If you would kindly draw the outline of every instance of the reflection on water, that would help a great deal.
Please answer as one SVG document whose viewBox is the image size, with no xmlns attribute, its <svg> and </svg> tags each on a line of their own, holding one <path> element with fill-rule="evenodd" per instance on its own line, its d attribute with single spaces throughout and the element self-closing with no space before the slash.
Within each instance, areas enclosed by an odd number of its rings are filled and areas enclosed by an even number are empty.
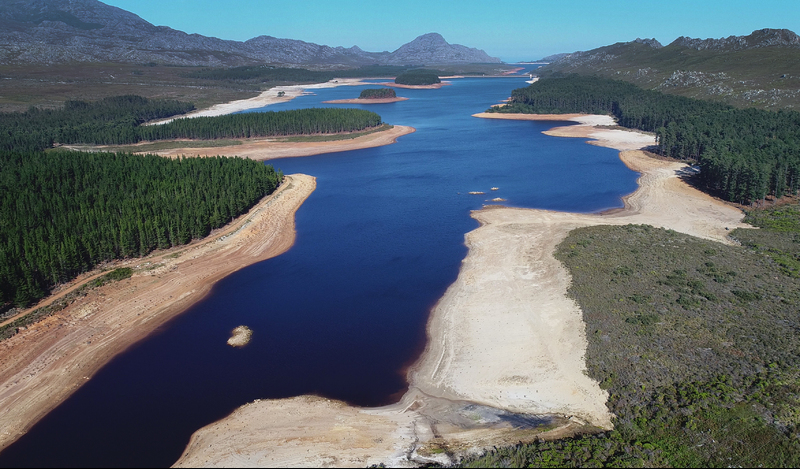
<svg viewBox="0 0 800 469">
<path fill-rule="evenodd" d="M 635 190 L 636 175 L 621 164 L 616 151 L 585 144 L 581 139 L 559 139 L 540 134 L 556 123 L 476 119 L 470 116 L 509 96 L 511 89 L 525 85 L 524 78 L 460 79 L 438 90 L 398 90 L 408 101 L 378 105 L 338 105 L 378 111 L 386 122 L 413 126 L 418 130 L 390 146 L 273 162 L 286 173 L 303 172 L 317 177 L 317 189 L 297 213 L 297 244 L 286 254 L 244 269 L 219 282 L 207 298 L 131 350 L 117 358 L 26 435 L 0 455 L 1 466 L 168 466 L 178 459 L 192 432 L 254 399 L 277 398 L 313 393 L 368 407 L 393 402 L 406 388 L 403 369 L 415 360 L 424 347 L 426 319 L 430 309 L 456 277 L 465 252 L 463 235 L 478 225 L 468 214 L 496 196 L 507 200 L 506 205 L 588 212 L 623 206 L 620 197 Z M 322 100 L 353 98 L 365 86 L 314 90 L 314 94 L 268 108 L 274 110 L 319 106 Z M 240 349 L 226 345 L 232 328 L 245 324 L 253 330 L 252 342 Z"/>
</svg>

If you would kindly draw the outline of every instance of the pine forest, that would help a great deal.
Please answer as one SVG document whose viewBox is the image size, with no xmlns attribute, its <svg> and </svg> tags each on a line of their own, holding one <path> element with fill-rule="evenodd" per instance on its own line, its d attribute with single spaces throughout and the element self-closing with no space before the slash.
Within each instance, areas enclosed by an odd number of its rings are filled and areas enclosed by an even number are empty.
<svg viewBox="0 0 800 469">
<path fill-rule="evenodd" d="M 656 91 L 641 89 L 629 83 L 601 78 L 572 75 L 564 78 L 543 79 L 528 87 L 514 90 L 509 105 L 490 109 L 486 112 L 559 113 L 611 114 L 621 126 L 655 133 L 659 153 L 664 156 L 696 162 L 700 169 L 700 180 L 709 189 L 728 201 L 748 204 L 771 195 L 778 197 L 789 194 L 797 194 L 800 187 L 800 112 L 782 110 L 777 112 L 755 109 L 739 109 L 725 104 L 664 94 Z"/>
</svg>

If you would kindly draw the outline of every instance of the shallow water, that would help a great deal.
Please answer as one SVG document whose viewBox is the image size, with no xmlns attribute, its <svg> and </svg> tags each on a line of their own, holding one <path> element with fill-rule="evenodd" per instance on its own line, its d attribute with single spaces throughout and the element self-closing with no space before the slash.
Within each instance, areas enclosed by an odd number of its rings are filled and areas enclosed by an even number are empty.
<svg viewBox="0 0 800 469">
<path fill-rule="evenodd" d="M 313 393 L 367 407 L 395 402 L 406 389 L 404 370 L 423 350 L 428 312 L 456 277 L 465 252 L 464 234 L 478 226 L 468 215 L 497 196 L 507 200 L 504 205 L 590 213 L 622 206 L 621 197 L 635 190 L 637 174 L 624 167 L 614 150 L 584 144 L 584 140 L 542 136 L 541 131 L 564 123 L 478 119 L 470 116 L 509 96 L 512 89 L 526 85 L 523 78 L 458 79 L 438 90 L 396 90 L 409 101 L 376 105 L 324 105 L 321 100 L 353 98 L 366 86 L 325 89 L 266 110 L 276 110 L 318 106 L 359 107 L 378 112 L 386 123 L 414 126 L 418 131 L 384 147 L 270 162 L 288 174 L 300 172 L 317 176 L 317 189 L 298 211 L 296 245 L 282 256 L 247 267 L 218 283 L 208 297 L 108 365 L 16 443 L 0 454 L 0 466 L 168 466 L 176 461 L 194 431 L 254 399 L 277 398 Z M 225 344 L 234 327 L 244 324 L 253 330 L 252 342 L 239 350 Z"/>
</svg>

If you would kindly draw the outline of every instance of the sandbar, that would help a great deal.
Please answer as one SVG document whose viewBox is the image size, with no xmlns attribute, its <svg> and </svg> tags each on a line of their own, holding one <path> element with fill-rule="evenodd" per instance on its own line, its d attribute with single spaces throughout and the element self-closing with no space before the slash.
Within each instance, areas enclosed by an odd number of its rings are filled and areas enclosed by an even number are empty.
<svg viewBox="0 0 800 469">
<path fill-rule="evenodd" d="M 244 215 L 200 241 L 191 244 L 153 253 L 146 257 L 118 262 L 114 267 L 131 267 L 135 271 L 131 278 L 96 288 L 63 310 L 36 323 L 0 343 L 0 450 L 13 442 L 46 414 L 68 397 L 114 357 L 205 296 L 216 281 L 248 265 L 279 255 L 293 245 L 295 237 L 294 213 L 316 187 L 315 177 L 298 174 L 288 176 L 276 191 L 263 199 Z M 85 277 L 73 282 L 79 284 L 86 281 Z"/>
<path fill-rule="evenodd" d="M 397 97 L 393 98 L 366 98 L 344 99 L 337 100 L 323 101 L 323 103 L 330 104 L 382 104 L 393 103 L 407 100 L 410 98 L 402 97 Z"/>
<path fill-rule="evenodd" d="M 497 445 L 565 436 L 577 431 L 611 428 L 611 415 L 605 405 L 609 395 L 585 374 L 586 333 L 581 310 L 566 294 L 572 278 L 553 254 L 556 247 L 574 228 L 595 225 L 649 224 L 728 244 L 727 230 L 743 226 L 741 211 L 689 186 L 680 176 L 691 170 L 683 163 L 658 159 L 640 149 L 654 144 L 653 135 L 605 128 L 614 122 L 609 116 L 561 116 L 556 120 L 573 119 L 581 125 L 552 129 L 548 133 L 569 132 L 569 136 L 593 139 L 590 143 L 621 149 L 620 158 L 627 166 L 641 174 L 638 189 L 624 199 L 626 208 L 601 214 L 581 214 L 490 206 L 471 214 L 482 225 L 464 238 L 469 250 L 457 279 L 430 313 L 426 350 L 408 372 L 409 389 L 398 404 L 376 409 L 353 408 L 339 403 L 303 401 L 303 410 L 314 413 L 313 424 L 300 438 L 296 400 L 263 400 L 249 404 L 223 420 L 196 432 L 177 466 L 225 466 L 247 464 L 298 466 L 318 465 L 345 466 L 382 463 L 393 466 L 451 462 L 445 453 L 465 453 Z M 488 415 L 493 411 L 552 416 L 549 432 L 518 428 L 504 428 Z M 367 431 L 376 414 L 373 431 Z M 356 445 L 348 436 L 361 438 Z"/>
</svg>

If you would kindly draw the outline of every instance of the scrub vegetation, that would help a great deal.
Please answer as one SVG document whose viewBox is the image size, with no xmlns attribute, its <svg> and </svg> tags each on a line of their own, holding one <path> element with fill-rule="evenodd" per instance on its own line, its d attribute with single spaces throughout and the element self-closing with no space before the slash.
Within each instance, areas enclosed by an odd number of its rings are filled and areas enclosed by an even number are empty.
<svg viewBox="0 0 800 469">
<path fill-rule="evenodd" d="M 748 220 L 762 229 L 736 229 L 732 234 L 744 246 L 728 246 L 645 225 L 587 227 L 575 230 L 560 244 L 556 256 L 568 267 L 573 279 L 569 294 L 582 306 L 588 341 L 587 362 L 588 374 L 610 393 L 609 407 L 615 416 L 613 431 L 498 449 L 462 463 L 471 467 L 719 467 L 796 467 L 800 462 L 800 376 L 797 365 L 800 354 L 800 280 L 795 269 L 785 267 L 784 260 L 800 261 L 800 209 L 793 205 L 749 212 Z"/>
</svg>

